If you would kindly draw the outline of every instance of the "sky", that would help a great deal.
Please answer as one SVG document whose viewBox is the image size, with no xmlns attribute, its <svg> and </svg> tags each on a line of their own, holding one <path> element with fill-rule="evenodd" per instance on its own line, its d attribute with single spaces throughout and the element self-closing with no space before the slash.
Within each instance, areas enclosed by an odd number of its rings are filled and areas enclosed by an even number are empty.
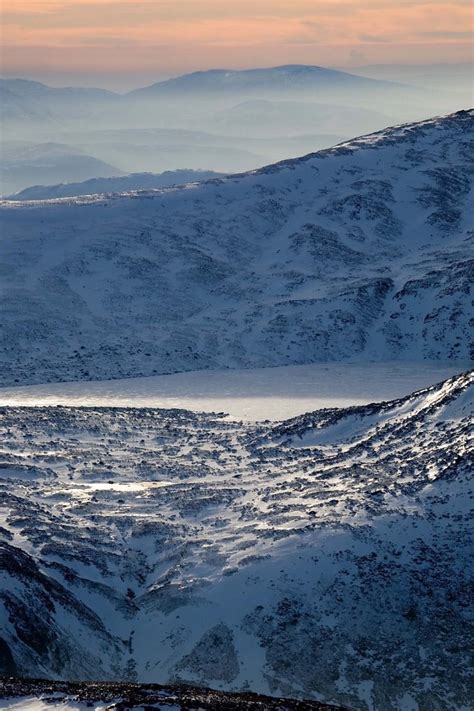
<svg viewBox="0 0 474 711">
<path fill-rule="evenodd" d="M 1 71 L 4 76 L 74 76 L 93 79 L 102 76 L 134 76 L 159 78 L 207 68 L 240 68 L 295 63 L 348 67 L 369 64 L 463 62 L 472 61 L 472 44 L 473 12 L 471 0 L 135 0 L 1 0 Z"/>
</svg>

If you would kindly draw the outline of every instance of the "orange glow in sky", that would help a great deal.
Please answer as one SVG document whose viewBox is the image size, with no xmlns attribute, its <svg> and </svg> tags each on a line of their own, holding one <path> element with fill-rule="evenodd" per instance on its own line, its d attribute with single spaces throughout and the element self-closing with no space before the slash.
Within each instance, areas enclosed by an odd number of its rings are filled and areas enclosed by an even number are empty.
<svg viewBox="0 0 474 711">
<path fill-rule="evenodd" d="M 176 73 L 214 67 L 236 68 L 291 63 L 300 63 L 347 66 L 374 63 L 424 63 L 470 61 L 472 57 L 470 42 L 473 16 L 471 0 L 215 0 L 3 0 L 1 7 L 2 33 L 2 71 L 27 75 L 29 70 L 107 72 L 149 72 Z"/>
</svg>

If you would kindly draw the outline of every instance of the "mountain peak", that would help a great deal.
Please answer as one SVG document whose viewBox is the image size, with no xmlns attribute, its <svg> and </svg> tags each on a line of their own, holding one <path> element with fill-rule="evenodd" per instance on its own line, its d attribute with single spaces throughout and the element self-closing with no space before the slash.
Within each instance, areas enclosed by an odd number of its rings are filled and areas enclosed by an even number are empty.
<svg viewBox="0 0 474 711">
<path fill-rule="evenodd" d="M 185 90 L 190 91 L 219 91 L 230 90 L 234 91 L 279 90 L 295 90 L 320 86 L 325 83 L 327 89 L 332 84 L 339 86 L 341 82 L 349 88 L 364 87 L 369 88 L 383 88 L 391 85 L 387 82 L 369 79 L 338 70 L 312 65 L 289 64 L 272 67 L 235 70 L 227 69 L 215 69 L 199 71 L 158 82 L 150 86 L 132 91 L 129 95 Z M 293 81 L 289 87 L 288 80 Z"/>
</svg>

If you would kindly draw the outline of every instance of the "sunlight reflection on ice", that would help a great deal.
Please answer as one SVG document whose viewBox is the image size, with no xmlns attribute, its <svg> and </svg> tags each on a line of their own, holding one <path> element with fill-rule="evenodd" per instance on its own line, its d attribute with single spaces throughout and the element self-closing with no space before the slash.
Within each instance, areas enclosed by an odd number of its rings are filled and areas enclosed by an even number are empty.
<svg viewBox="0 0 474 711">
<path fill-rule="evenodd" d="M 320 363 L 308 365 L 239 370 L 200 371 L 108 381 L 60 383 L 0 389 L 0 405 L 17 406 L 64 405 L 77 406 L 144 407 L 179 408 L 211 412 L 227 412 L 234 418 L 249 420 L 280 420 L 308 411 L 326 407 L 343 407 L 401 397 L 410 393 L 468 369 L 471 364 L 464 362 L 441 363 L 437 362 L 393 362 L 389 363 Z"/>
</svg>

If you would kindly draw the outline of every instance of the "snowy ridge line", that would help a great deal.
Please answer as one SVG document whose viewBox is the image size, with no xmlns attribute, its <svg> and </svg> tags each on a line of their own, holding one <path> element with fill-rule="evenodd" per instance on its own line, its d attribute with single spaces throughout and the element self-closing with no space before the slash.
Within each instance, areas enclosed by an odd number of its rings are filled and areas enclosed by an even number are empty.
<svg viewBox="0 0 474 711">
<path fill-rule="evenodd" d="M 355 405 L 350 408 L 342 407 L 323 408 L 287 419 L 275 425 L 274 430 L 275 435 L 297 433 L 303 428 L 323 427 L 342 419 L 349 413 L 358 417 L 362 417 L 391 412 L 407 404 L 420 400 L 419 412 L 423 411 L 427 413 L 436 410 L 440 402 L 447 404 L 458 396 L 465 388 L 474 382 L 474 368 L 424 388 L 415 391 L 408 396 L 360 405 Z M 432 393 L 435 397 L 425 403 L 423 397 Z M 409 418 L 413 413 L 407 412 L 402 418 Z"/>
<path fill-rule="evenodd" d="M 83 702 L 89 707 L 98 702 L 107 702 L 107 711 L 122 711 L 145 708 L 166 711 L 170 706 L 176 711 L 189 711 L 194 708 L 208 711 L 351 711 L 346 707 L 331 705 L 316 702 L 273 697 L 252 693 L 226 692 L 184 684 L 174 685 L 121 683 L 113 682 L 71 682 L 9 677 L 0 681 L 0 699 L 12 699 L 36 697 L 56 708 L 56 703 L 63 711 L 68 711 L 69 706 L 76 708 L 75 704 Z"/>
<path fill-rule="evenodd" d="M 406 141 L 417 131 L 435 126 L 444 119 L 450 119 L 457 120 L 474 118 L 474 108 L 458 111 L 452 114 L 441 115 L 414 123 L 405 123 L 394 125 L 378 131 L 362 135 L 327 148 L 296 158 L 285 159 L 253 170 L 228 175 L 221 178 L 214 178 L 161 188 L 137 190 L 121 192 L 101 193 L 72 197 L 31 200 L 0 199 L 0 208 L 27 207 L 73 204 L 77 205 L 86 204 L 106 204 L 110 201 L 123 198 L 140 199 L 159 197 L 168 193 L 192 188 L 205 184 L 213 184 L 217 185 L 242 179 L 251 175 L 256 176 L 273 172 L 315 159 L 320 159 L 342 154 L 346 151 L 351 152 L 361 148 L 376 148 L 387 141 L 402 142 Z"/>
<path fill-rule="evenodd" d="M 169 170 L 161 173 L 144 172 L 140 173 L 130 173 L 125 175 L 106 178 L 91 178 L 77 182 L 64 182 L 53 184 L 36 184 L 8 195 L 3 195 L 6 200 L 20 201 L 61 198 L 66 197 L 84 195 L 114 194 L 134 191 L 151 190 L 224 177 L 224 173 L 195 169 L 178 169 L 173 171 Z"/>
<path fill-rule="evenodd" d="M 75 205 L 106 204 L 111 201 L 124 198 L 135 199 L 143 199 L 156 197 L 182 190 L 194 188 L 206 183 L 215 184 L 219 184 L 224 178 L 212 178 L 201 181 L 194 181 L 187 183 L 174 185 L 167 187 L 134 190 L 122 192 L 113 192 L 93 193 L 89 195 L 83 195 L 75 197 L 63 197 L 44 199 L 14 200 L 15 199 L 0 199 L 0 208 L 9 207 L 35 207 L 37 206 L 74 204 Z"/>
<path fill-rule="evenodd" d="M 447 114 L 437 116 L 417 122 L 410 122 L 397 124 L 343 141 L 330 148 L 325 148 L 315 152 L 296 158 L 285 159 L 274 164 L 248 172 L 248 174 L 259 174 L 264 173 L 273 168 L 277 169 L 293 166 L 299 162 L 305 162 L 314 158 L 324 158 L 344 154 L 345 150 L 350 153 L 359 148 L 377 148 L 381 145 L 386 145 L 387 139 L 391 142 L 402 143 L 424 128 L 429 128 L 440 125 L 445 120 L 468 120 L 474 118 L 474 107 Z"/>
</svg>

